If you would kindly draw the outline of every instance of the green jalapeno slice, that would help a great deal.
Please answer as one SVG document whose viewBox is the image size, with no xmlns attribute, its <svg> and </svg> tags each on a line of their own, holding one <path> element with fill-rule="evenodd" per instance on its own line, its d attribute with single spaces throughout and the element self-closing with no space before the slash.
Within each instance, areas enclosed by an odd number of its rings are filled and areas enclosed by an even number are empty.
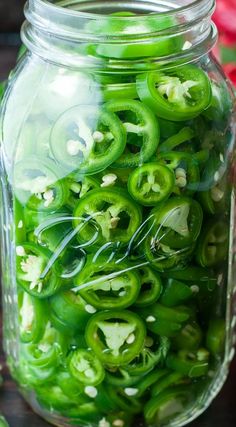
<svg viewBox="0 0 236 427">
<path fill-rule="evenodd" d="M 191 196 L 191 195 L 198 190 L 200 179 L 200 174 L 198 164 L 196 160 L 188 153 L 184 152 L 164 152 L 158 154 L 158 162 L 163 164 L 174 172 L 175 178 L 175 182 L 172 190 L 175 194 L 179 195 L 183 194 L 187 196 Z"/>
<path fill-rule="evenodd" d="M 110 111 L 91 106 L 76 106 L 64 113 L 57 121 L 52 129 L 51 138 L 51 148 L 56 161 L 64 166 L 69 172 L 78 171 L 82 174 L 92 175 L 106 168 L 119 158 L 122 154 L 125 148 L 126 140 L 126 132 L 117 116 Z"/>
<path fill-rule="evenodd" d="M 73 351 L 69 358 L 69 369 L 73 377 L 77 379 L 79 382 L 88 386 L 90 385 L 95 386 L 99 384 L 103 381 L 105 376 L 105 372 L 103 367 L 99 359 L 95 355 L 92 351 L 84 349 L 79 349 L 74 351 Z"/>
<path fill-rule="evenodd" d="M 61 285 L 61 281 L 55 273 L 55 267 L 51 265 L 50 269 L 48 268 L 50 259 L 52 255 L 50 251 L 34 243 L 26 243 L 16 247 L 17 279 L 18 282 L 26 292 L 33 296 L 40 298 L 46 298 L 57 292 Z"/>
<path fill-rule="evenodd" d="M 137 307 L 145 307 L 154 303 L 158 300 L 161 294 L 162 290 L 162 283 L 160 275 L 149 267 L 145 266 L 146 267 L 139 268 L 139 270 L 138 270 L 141 282 L 141 289 L 138 297 L 135 301 L 134 305 Z"/>
<path fill-rule="evenodd" d="M 212 318 L 210 321 L 207 333 L 206 340 L 206 346 L 209 351 L 215 356 L 218 356 L 222 354 L 224 350 L 226 338 L 226 327 L 225 320 L 222 318 Z"/>
<path fill-rule="evenodd" d="M 193 65 L 186 65 L 184 66 L 158 72 L 152 72 L 138 75 L 137 80 L 137 91 L 140 99 L 154 111 L 158 117 L 173 121 L 182 121 L 194 118 L 201 114 L 210 104 L 212 94 L 210 81 L 206 73 L 199 68 Z"/>
<path fill-rule="evenodd" d="M 145 321 L 147 328 L 155 334 L 159 335 L 163 337 L 172 337 L 176 335 L 181 329 L 185 322 L 187 322 L 190 316 L 190 315 L 186 309 L 185 311 L 185 307 L 177 307 L 171 308 L 157 303 L 153 305 L 143 308 L 141 308 L 136 310 L 138 313 Z"/>
<path fill-rule="evenodd" d="M 186 409 L 191 402 L 193 398 L 193 394 L 189 388 L 189 386 L 177 386 L 163 391 L 160 395 L 157 396 L 152 399 L 145 405 L 144 410 L 145 419 L 148 424 L 159 423 L 156 425 L 159 425 L 167 423 L 171 420 L 179 415 L 185 413 Z"/>
<path fill-rule="evenodd" d="M 30 210 L 35 211 L 49 212 L 58 210 L 64 205 L 69 193 L 67 188 L 63 181 L 60 179 L 59 170 L 53 161 L 35 156 L 31 156 L 16 164 L 14 171 L 14 189 L 16 197 L 21 204 L 27 206 Z"/>
<path fill-rule="evenodd" d="M 203 229 L 197 244 L 196 253 L 196 259 L 199 264 L 203 267 L 212 267 L 217 265 L 223 261 L 227 258 L 229 239 L 229 233 L 228 226 L 225 222 L 220 220 L 216 221 L 210 221 Z"/>
<path fill-rule="evenodd" d="M 134 170 L 131 174 L 129 178 L 128 185 L 128 189 L 130 194 L 136 201 L 145 206 L 154 206 L 158 203 L 168 198 L 172 192 L 175 182 L 175 175 L 169 168 L 158 163 L 148 163 Z"/>
<path fill-rule="evenodd" d="M 88 323 L 85 333 L 86 340 L 88 345 L 105 365 L 112 366 L 122 366 L 132 361 L 142 350 L 146 333 L 145 326 L 142 320 L 134 313 L 126 310 L 120 311 L 110 311 L 112 312 L 107 311 L 98 313 L 92 316 Z"/>
<path fill-rule="evenodd" d="M 140 225 L 142 217 L 140 208 L 135 202 L 131 200 L 129 196 L 123 189 L 116 188 L 110 189 L 102 188 L 99 190 L 95 190 L 90 192 L 79 201 L 75 209 L 73 225 L 78 231 L 77 236 L 80 243 L 84 244 L 91 241 L 97 232 L 97 239 L 96 244 L 102 244 L 108 242 L 115 242 L 128 243 Z"/>
<path fill-rule="evenodd" d="M 41 300 L 35 298 L 28 293 L 23 291 L 18 293 L 19 314 L 20 330 L 20 338 L 22 342 L 27 343 L 37 343 L 43 336 L 46 324 L 47 318 L 44 311 L 44 306 Z"/>
<path fill-rule="evenodd" d="M 64 328 L 71 329 L 71 328 L 76 331 L 83 331 L 91 315 L 91 309 L 93 313 L 96 311 L 93 307 L 89 306 L 86 302 L 78 293 L 68 290 L 69 291 L 60 292 L 53 296 L 49 299 L 49 303 L 52 311 L 57 317 L 64 324 Z"/>
<path fill-rule="evenodd" d="M 152 211 L 153 218 L 155 222 L 155 235 L 152 235 L 155 241 L 171 248 L 180 249 L 193 245 L 196 241 L 200 233 L 202 225 L 203 215 L 201 207 L 195 200 L 185 197 L 174 197 L 157 208 Z"/>
<path fill-rule="evenodd" d="M 93 258 L 89 258 L 85 267 L 82 271 L 76 278 L 75 283 L 79 290 L 80 295 L 90 304 L 98 310 L 113 309 L 120 309 L 127 308 L 135 302 L 140 292 L 140 282 L 139 275 L 134 270 L 130 271 L 127 264 L 117 264 L 113 261 L 108 263 L 106 260 L 98 262 L 93 262 Z"/>
<path fill-rule="evenodd" d="M 191 352 L 187 350 L 181 350 L 176 354 L 172 354 L 168 355 L 167 360 L 167 367 L 176 371 L 191 378 L 196 378 L 204 376 L 207 374 L 209 367 L 209 352 L 204 349 L 200 349 L 195 352 Z"/>
<path fill-rule="evenodd" d="M 114 113 L 119 117 L 122 122 L 123 126 L 127 133 L 127 142 L 125 151 L 118 160 L 114 161 L 112 167 L 119 168 L 135 167 L 142 165 L 142 163 L 146 162 L 153 156 L 157 149 L 160 138 L 160 134 L 158 122 L 150 109 L 139 101 L 128 99 L 122 99 L 118 100 L 110 101 L 106 104 L 106 109 L 112 113 Z"/>
</svg>

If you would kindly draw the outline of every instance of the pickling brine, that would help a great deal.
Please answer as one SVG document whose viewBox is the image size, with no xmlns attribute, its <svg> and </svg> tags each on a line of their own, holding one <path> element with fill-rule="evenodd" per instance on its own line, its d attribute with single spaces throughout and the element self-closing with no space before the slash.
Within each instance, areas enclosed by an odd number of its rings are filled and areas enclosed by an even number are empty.
<svg viewBox="0 0 236 427">
<path fill-rule="evenodd" d="M 22 36 L 27 49 L 9 82 L 2 109 L 2 178 L 2 255 L 5 349 L 10 370 L 22 393 L 34 410 L 54 425 L 88 427 L 180 427 L 194 419 L 207 408 L 224 383 L 233 354 L 232 339 L 234 188 L 234 151 L 235 129 L 232 91 L 220 69 L 209 53 L 215 42 L 216 30 L 210 19 L 214 6 L 214 0 L 154 2 L 118 2 L 108 3 L 32 0 L 27 4 Z"/>
</svg>

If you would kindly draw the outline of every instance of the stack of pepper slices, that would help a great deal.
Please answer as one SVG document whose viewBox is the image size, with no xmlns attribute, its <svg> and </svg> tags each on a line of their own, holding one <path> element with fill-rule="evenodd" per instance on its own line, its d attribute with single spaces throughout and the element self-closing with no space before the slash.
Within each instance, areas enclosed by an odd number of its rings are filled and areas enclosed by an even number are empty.
<svg viewBox="0 0 236 427">
<path fill-rule="evenodd" d="M 226 289 L 230 195 L 227 165 L 233 142 L 228 116 L 232 106 L 225 81 L 219 83 L 205 73 L 203 64 L 189 64 L 154 72 L 125 75 L 95 76 L 100 85 L 102 103 L 96 106 L 78 105 L 64 112 L 53 124 L 47 149 L 43 146 L 41 156 L 29 156 L 15 165 L 14 182 L 15 235 L 20 327 L 20 360 L 14 376 L 28 391 L 33 390 L 37 401 L 45 408 L 73 419 L 75 424 L 104 427 L 126 427 L 144 418 L 146 425 L 166 423 L 174 415 L 188 408 L 204 390 L 221 363 L 224 347 L 225 322 L 223 309 L 215 306 L 219 287 Z M 93 53 L 107 58 L 111 53 L 109 45 L 93 47 Z M 112 57 L 131 54 L 113 47 Z M 147 56 L 151 56 L 151 46 L 147 45 Z"/>
</svg>

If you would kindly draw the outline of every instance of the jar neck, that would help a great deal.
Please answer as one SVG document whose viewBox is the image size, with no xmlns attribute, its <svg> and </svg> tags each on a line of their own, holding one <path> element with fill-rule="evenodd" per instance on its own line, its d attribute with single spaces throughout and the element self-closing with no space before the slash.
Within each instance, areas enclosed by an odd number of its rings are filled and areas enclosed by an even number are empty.
<svg viewBox="0 0 236 427">
<path fill-rule="evenodd" d="M 22 28 L 22 40 L 29 50 L 49 61 L 66 66 L 92 68 L 117 71 L 132 71 L 153 69 L 153 64 L 157 64 L 158 66 L 176 64 L 176 60 L 181 63 L 196 60 L 211 50 L 215 43 L 217 35 L 217 30 L 211 19 L 215 6 L 215 0 L 138 0 L 134 1 L 116 0 L 111 1 L 103 0 L 99 1 L 87 0 L 50 0 L 28 0 L 25 9 L 26 20 Z M 108 47 L 110 52 L 120 52 L 124 47 L 132 52 L 132 46 L 138 46 L 140 54 L 134 58 L 131 54 L 124 58 L 116 54 L 112 57 L 103 53 Z M 93 54 L 98 46 L 103 47 L 102 54 Z M 164 46 L 156 51 L 152 49 L 148 50 L 146 46 Z M 122 17 L 117 13 L 122 12 Z"/>
</svg>

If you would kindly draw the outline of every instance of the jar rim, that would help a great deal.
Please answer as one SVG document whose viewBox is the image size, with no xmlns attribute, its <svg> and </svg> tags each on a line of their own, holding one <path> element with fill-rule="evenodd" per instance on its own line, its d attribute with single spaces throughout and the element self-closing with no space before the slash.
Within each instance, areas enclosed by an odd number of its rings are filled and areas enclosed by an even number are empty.
<svg viewBox="0 0 236 427">
<path fill-rule="evenodd" d="M 45 7 L 59 13 L 59 14 L 76 17 L 81 17 L 93 19 L 102 18 L 108 16 L 101 13 L 97 13 L 75 9 L 70 7 L 66 7 L 66 1 L 62 2 L 56 2 L 48 0 L 28 0 L 30 4 L 32 2 L 42 7 Z M 196 8 L 202 10 L 202 6 L 208 6 L 207 9 L 208 10 L 214 9 L 216 0 L 189 0 L 189 4 L 178 6 L 177 4 L 175 7 L 167 9 L 167 10 L 152 12 L 151 15 L 153 17 L 160 15 L 162 16 L 167 14 L 170 15 L 178 13 L 187 12 L 192 10 Z M 122 19 L 123 21 L 128 20 L 137 20 L 137 19 L 150 16 L 150 12 L 149 12 L 138 15 L 130 16 L 113 16 L 114 20 L 118 20 Z M 152 3 L 157 6 L 157 2 L 148 1 L 149 7 Z M 80 1 L 72 3 L 80 3 Z M 166 5 L 170 5 L 169 1 Z M 64 6 L 60 4 L 64 2 Z M 69 2 L 69 6 L 71 3 Z"/>
</svg>

